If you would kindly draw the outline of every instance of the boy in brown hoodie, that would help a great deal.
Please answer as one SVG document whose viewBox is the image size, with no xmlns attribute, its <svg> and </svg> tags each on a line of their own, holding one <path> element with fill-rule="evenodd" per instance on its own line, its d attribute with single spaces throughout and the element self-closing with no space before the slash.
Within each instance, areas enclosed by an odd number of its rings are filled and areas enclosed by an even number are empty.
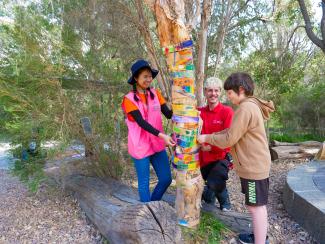
<svg viewBox="0 0 325 244">
<path fill-rule="evenodd" d="M 237 72 L 230 75 L 225 81 L 224 86 L 229 100 L 238 107 L 234 115 L 233 121 L 230 128 L 216 133 L 197 136 L 199 143 L 208 143 L 223 148 L 231 147 L 231 151 L 234 161 L 234 168 L 239 176 L 241 181 L 242 191 L 245 195 L 245 202 L 249 211 L 252 216 L 253 226 L 253 234 L 248 234 L 244 233 L 239 235 L 239 239 L 241 243 L 250 243 L 261 244 L 268 243 L 267 236 L 267 211 L 266 206 L 268 198 L 269 180 L 269 176 L 271 161 L 264 124 L 264 120 L 269 119 L 269 113 L 274 111 L 273 102 L 264 101 L 253 96 L 254 88 L 254 83 L 249 74 Z"/>
</svg>

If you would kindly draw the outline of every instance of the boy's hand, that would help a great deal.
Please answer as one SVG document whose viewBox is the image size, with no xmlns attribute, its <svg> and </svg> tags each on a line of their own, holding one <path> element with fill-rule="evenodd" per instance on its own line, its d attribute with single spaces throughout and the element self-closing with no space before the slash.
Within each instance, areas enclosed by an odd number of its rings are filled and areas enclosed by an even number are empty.
<svg viewBox="0 0 325 244">
<path fill-rule="evenodd" d="M 233 160 L 232 155 L 228 152 L 226 155 L 225 159 L 229 162 L 228 167 L 231 171 L 234 167 L 233 164 Z"/>
<path fill-rule="evenodd" d="M 204 135 L 198 135 L 197 137 L 197 141 L 201 144 L 205 143 L 206 141 L 207 134 L 206 136 L 206 134 Z"/>
</svg>

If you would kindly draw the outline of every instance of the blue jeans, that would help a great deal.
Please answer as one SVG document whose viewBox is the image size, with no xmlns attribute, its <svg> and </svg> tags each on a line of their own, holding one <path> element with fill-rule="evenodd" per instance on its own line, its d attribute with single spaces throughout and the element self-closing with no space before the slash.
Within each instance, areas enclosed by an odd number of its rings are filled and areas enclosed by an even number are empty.
<svg viewBox="0 0 325 244">
<path fill-rule="evenodd" d="M 217 198 L 220 205 L 221 211 L 224 208 L 230 209 L 231 207 L 231 205 L 228 192 L 227 188 L 226 188 L 220 193 L 216 193 L 216 198 Z"/>
<path fill-rule="evenodd" d="M 132 157 L 135 166 L 138 179 L 138 189 L 141 202 L 158 201 L 160 200 L 170 184 L 171 184 L 172 180 L 168 157 L 165 149 L 152 155 L 141 159 L 136 159 Z M 151 163 L 155 171 L 158 178 L 158 182 L 151 196 L 150 195 L 149 183 L 150 177 L 150 163 Z"/>
</svg>

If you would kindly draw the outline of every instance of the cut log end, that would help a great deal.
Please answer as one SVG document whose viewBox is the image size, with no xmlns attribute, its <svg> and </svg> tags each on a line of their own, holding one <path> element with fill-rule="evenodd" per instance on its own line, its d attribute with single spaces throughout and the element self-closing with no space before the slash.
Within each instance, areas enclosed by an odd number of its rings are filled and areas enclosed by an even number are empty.
<svg viewBox="0 0 325 244">
<path fill-rule="evenodd" d="M 110 240 L 114 243 L 124 243 L 123 240 L 119 241 L 119 238 L 125 239 L 125 236 L 134 243 L 181 243 L 181 229 L 176 223 L 176 214 L 174 209 L 170 205 L 165 202 L 160 201 L 156 201 L 145 204 L 141 204 L 129 206 L 123 209 L 110 220 L 111 226 L 112 226 L 107 234 Z"/>
<path fill-rule="evenodd" d="M 315 157 L 316 160 L 325 160 L 325 142 L 323 142 L 322 145 L 321 145 L 319 150 Z"/>
</svg>

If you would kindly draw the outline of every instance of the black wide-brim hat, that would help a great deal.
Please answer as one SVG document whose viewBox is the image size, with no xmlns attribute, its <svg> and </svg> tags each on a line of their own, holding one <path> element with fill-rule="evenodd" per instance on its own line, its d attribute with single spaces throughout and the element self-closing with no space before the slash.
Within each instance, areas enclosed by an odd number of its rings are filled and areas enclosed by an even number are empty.
<svg viewBox="0 0 325 244">
<path fill-rule="evenodd" d="M 131 72 L 132 74 L 130 78 L 128 79 L 128 83 L 132 85 L 136 83 L 136 79 L 135 81 L 134 77 L 140 69 L 145 68 L 147 68 L 151 70 L 153 80 L 156 77 L 159 72 L 158 70 L 154 69 L 152 69 L 150 65 L 146 60 L 140 59 L 141 60 L 137 60 L 131 67 Z"/>
</svg>

